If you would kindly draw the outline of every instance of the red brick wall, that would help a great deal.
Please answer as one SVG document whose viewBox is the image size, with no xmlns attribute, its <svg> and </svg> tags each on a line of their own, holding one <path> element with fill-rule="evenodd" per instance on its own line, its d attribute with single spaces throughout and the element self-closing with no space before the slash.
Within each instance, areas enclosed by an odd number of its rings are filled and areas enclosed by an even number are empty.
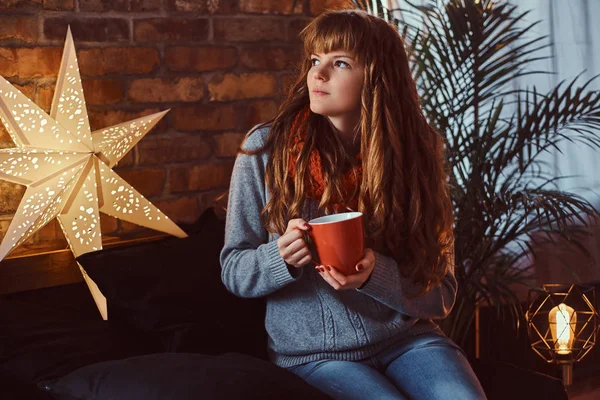
<svg viewBox="0 0 600 400">
<path fill-rule="evenodd" d="M 46 111 L 50 109 L 67 27 L 73 31 L 92 131 L 168 108 L 171 112 L 116 166 L 115 171 L 178 223 L 194 221 L 205 208 L 212 205 L 215 197 L 227 189 L 236 149 L 247 130 L 275 114 L 286 86 L 293 79 L 295 65 L 300 57 L 300 45 L 297 34 L 306 23 L 325 9 L 350 5 L 348 0 L 299 0 L 292 11 L 293 0 L 0 0 L 0 73 Z M 3 236 L 24 192 L 22 186 L 0 181 L 0 232 Z M 29 241 L 48 248 L 66 245 L 57 222 L 53 221 Z M 105 235 L 138 230 L 137 226 L 103 215 L 101 222 Z M 0 148 L 15 146 L 0 123 Z"/>
</svg>

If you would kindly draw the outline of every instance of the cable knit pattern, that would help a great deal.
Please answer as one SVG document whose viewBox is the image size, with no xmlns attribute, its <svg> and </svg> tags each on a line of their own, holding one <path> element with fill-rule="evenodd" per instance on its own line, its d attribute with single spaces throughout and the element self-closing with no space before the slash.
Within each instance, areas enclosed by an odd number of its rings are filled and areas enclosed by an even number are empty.
<svg viewBox="0 0 600 400">
<path fill-rule="evenodd" d="M 370 281 L 360 290 L 334 291 L 314 270 L 313 264 L 291 271 L 279 254 L 277 246 L 278 234 L 269 234 L 261 224 L 260 214 L 269 197 L 265 187 L 265 170 L 269 155 L 265 152 L 256 156 L 238 155 L 232 174 L 227 214 L 225 244 L 221 252 L 222 280 L 230 292 L 242 297 L 266 297 L 267 307 L 265 322 L 269 338 L 268 346 L 271 360 L 280 366 L 287 367 L 324 359 L 354 361 L 370 357 L 405 337 L 437 329 L 437 325 L 431 320 L 445 317 L 452 307 L 456 296 L 456 281 L 451 268 L 438 287 L 419 297 L 408 297 L 405 293 L 414 293 L 416 289 L 412 283 L 401 276 L 396 261 L 375 252 L 376 262 Z M 250 134 L 244 144 L 246 150 L 262 147 L 268 136 L 269 128 L 262 128 Z M 308 199 L 301 216 L 306 220 L 317 217 L 317 200 Z"/>
</svg>

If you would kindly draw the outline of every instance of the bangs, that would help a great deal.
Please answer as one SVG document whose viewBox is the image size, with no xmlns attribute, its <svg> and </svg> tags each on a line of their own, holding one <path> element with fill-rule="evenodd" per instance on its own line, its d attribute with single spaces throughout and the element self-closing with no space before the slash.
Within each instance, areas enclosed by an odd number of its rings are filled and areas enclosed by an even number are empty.
<svg viewBox="0 0 600 400">
<path fill-rule="evenodd" d="M 352 11 L 329 13 L 322 14 L 318 17 L 303 30 L 300 35 L 304 43 L 304 51 L 307 56 L 311 54 L 320 53 L 329 53 L 333 51 L 343 51 L 355 54 L 361 59 L 364 59 L 367 47 L 367 32 L 370 32 L 368 19 L 355 10 Z"/>
</svg>

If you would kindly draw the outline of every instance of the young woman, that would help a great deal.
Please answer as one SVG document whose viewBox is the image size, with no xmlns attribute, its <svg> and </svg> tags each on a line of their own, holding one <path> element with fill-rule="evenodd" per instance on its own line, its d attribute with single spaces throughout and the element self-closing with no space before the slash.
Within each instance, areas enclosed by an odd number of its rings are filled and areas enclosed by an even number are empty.
<svg viewBox="0 0 600 400">
<path fill-rule="evenodd" d="M 402 39 L 395 29 L 381 19 L 353 9 L 321 14 L 302 31 L 305 53 L 301 74 L 275 119 L 250 131 L 237 157 L 232 176 L 228 202 L 225 243 L 221 256 L 223 282 L 232 293 L 244 297 L 267 297 L 266 327 L 268 334 L 270 359 L 337 399 L 482 399 L 486 397 L 461 349 L 445 337 L 433 320 L 444 318 L 452 309 L 457 289 L 453 271 L 453 213 L 448 191 L 442 138 L 424 119 Z M 331 266 L 311 264 L 311 254 L 301 235 L 309 220 L 318 216 L 351 210 L 364 213 L 366 250 L 354 273 L 346 276 Z"/>
</svg>

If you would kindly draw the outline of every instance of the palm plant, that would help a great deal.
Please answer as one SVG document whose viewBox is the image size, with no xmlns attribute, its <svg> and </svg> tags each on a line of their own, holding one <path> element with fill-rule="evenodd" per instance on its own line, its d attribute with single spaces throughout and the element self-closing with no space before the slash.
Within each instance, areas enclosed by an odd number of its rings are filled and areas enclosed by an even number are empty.
<svg viewBox="0 0 600 400">
<path fill-rule="evenodd" d="M 570 243 L 591 259 L 582 243 L 598 214 L 590 202 L 578 195 L 560 190 L 556 181 L 566 178 L 553 176 L 551 167 L 544 158 L 551 149 L 559 150 L 565 142 L 578 142 L 596 149 L 600 146 L 600 92 L 585 89 L 591 81 L 578 85 L 578 79 L 558 85 L 546 93 L 538 93 L 536 88 L 514 89 L 515 79 L 533 73 L 531 66 L 542 57 L 543 37 L 527 38 L 533 25 L 521 26 L 524 14 L 508 2 L 489 0 L 436 0 L 425 6 L 411 5 L 401 11 L 403 18 L 397 19 L 385 7 L 387 1 L 353 1 L 357 7 L 379 15 L 397 26 L 405 38 L 411 58 L 411 66 L 420 92 L 423 109 L 430 123 L 446 136 L 455 215 L 455 273 L 459 283 L 459 292 L 453 312 L 441 325 L 445 332 L 463 347 L 474 321 L 475 304 L 482 303 L 507 311 L 516 328 L 523 315 L 515 285 L 534 286 L 535 247 L 531 239 Z"/>
</svg>

